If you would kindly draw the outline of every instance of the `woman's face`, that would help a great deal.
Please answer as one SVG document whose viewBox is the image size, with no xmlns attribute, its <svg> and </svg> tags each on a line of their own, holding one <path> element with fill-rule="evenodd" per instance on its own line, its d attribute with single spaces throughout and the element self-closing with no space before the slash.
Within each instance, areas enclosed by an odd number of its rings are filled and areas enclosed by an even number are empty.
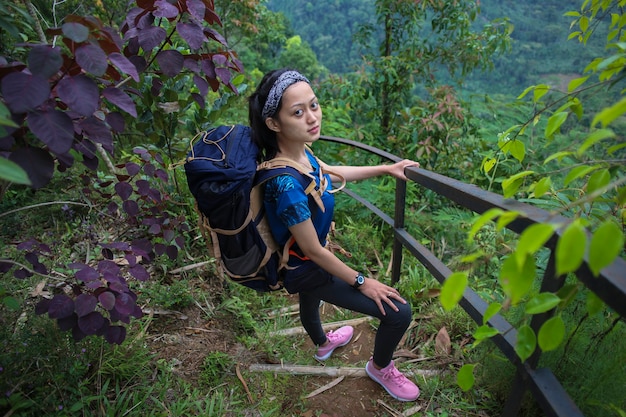
<svg viewBox="0 0 626 417">
<path fill-rule="evenodd" d="M 278 113 L 269 123 L 274 123 L 274 127 L 272 130 L 276 131 L 278 140 L 299 141 L 306 143 L 315 141 L 319 138 L 321 130 L 322 112 L 317 98 L 310 85 L 306 82 L 297 82 L 287 88 L 283 94 L 281 108 Z M 272 129 L 272 124 L 268 126 Z"/>
</svg>

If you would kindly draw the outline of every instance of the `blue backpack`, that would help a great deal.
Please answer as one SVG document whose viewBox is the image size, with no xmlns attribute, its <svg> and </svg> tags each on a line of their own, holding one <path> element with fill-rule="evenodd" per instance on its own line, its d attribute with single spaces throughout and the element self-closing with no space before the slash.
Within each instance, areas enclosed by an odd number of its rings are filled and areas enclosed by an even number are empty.
<svg viewBox="0 0 626 417">
<path fill-rule="evenodd" d="M 199 134 L 197 142 L 192 144 L 184 164 L 188 186 L 195 199 L 199 216 L 199 225 L 212 256 L 216 259 L 219 271 L 233 281 L 259 291 L 277 290 L 282 288 L 279 271 L 287 263 L 289 247 L 279 248 L 272 236 L 264 215 L 262 184 L 275 176 L 287 174 L 298 180 L 309 196 L 309 201 L 321 202 L 315 180 L 303 167 L 291 160 L 278 158 L 257 165 L 258 149 L 251 139 L 249 126 L 234 125 L 219 127 Z"/>
</svg>

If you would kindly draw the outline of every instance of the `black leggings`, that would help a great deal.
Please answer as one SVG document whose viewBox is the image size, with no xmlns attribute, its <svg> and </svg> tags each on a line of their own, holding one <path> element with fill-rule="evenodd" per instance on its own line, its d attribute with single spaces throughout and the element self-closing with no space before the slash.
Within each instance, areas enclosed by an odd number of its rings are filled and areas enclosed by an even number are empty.
<svg viewBox="0 0 626 417">
<path fill-rule="evenodd" d="M 382 303 L 385 309 L 386 315 L 382 315 L 376 303 L 348 284 L 336 277 L 332 277 L 327 283 L 311 290 L 299 292 L 301 322 L 314 344 L 319 345 L 324 344 L 327 338 L 320 319 L 319 308 L 320 300 L 357 312 L 372 316 L 380 319 L 380 324 L 376 334 L 373 358 L 374 363 L 381 367 L 387 366 L 392 359 L 394 351 L 412 320 L 412 310 L 410 304 L 405 304 L 392 300 L 399 310 L 398 312 L 393 311 L 389 305 L 384 302 Z"/>
</svg>

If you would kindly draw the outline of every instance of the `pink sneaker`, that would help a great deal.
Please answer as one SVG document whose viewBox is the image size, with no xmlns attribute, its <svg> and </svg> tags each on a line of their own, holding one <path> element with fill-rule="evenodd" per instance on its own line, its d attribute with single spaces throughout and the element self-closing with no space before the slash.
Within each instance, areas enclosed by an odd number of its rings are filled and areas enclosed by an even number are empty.
<svg viewBox="0 0 626 417">
<path fill-rule="evenodd" d="M 352 326 L 345 326 L 340 328 L 335 331 L 331 331 L 326 334 L 327 338 L 330 342 L 325 346 L 319 346 L 317 353 L 313 356 L 318 360 L 323 361 L 329 358 L 335 349 L 339 347 L 344 346 L 349 343 L 353 335 L 354 330 Z"/>
<path fill-rule="evenodd" d="M 370 358 L 365 368 L 366 372 L 370 377 L 372 379 L 378 383 L 394 398 L 401 401 L 415 401 L 418 397 L 420 392 L 418 387 L 395 368 L 394 362 L 392 360 L 389 365 L 379 370 L 374 367 L 372 358 Z"/>
</svg>

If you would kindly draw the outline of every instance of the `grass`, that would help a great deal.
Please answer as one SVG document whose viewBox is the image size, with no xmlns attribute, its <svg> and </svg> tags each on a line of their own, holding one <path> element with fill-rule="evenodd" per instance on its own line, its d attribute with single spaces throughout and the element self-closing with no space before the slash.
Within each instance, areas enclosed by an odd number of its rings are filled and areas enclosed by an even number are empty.
<svg viewBox="0 0 626 417">
<path fill-rule="evenodd" d="M 131 321 L 125 343 L 114 347 L 93 336 L 76 343 L 47 317 L 32 314 L 37 297 L 29 295 L 44 278 L 37 276 L 23 280 L 5 279 L 0 283 L 3 297 L 12 297 L 16 302 L 0 302 L 0 413 L 30 417 L 44 415 L 75 416 L 91 415 L 114 416 L 233 416 L 244 415 L 283 416 L 285 410 L 304 410 L 303 391 L 307 377 L 295 377 L 243 372 L 256 402 L 251 405 L 236 373 L 240 358 L 231 351 L 199 351 L 200 365 L 198 381 L 190 381 L 177 373 L 178 362 L 158 358 L 151 349 L 146 329 L 155 324 L 151 316 Z M 469 350 L 470 335 L 476 325 L 460 308 L 444 312 L 437 299 L 440 284 L 409 254 L 405 252 L 399 289 L 412 303 L 417 323 L 407 336 L 408 343 L 424 356 L 437 357 L 432 337 L 445 327 L 450 337 L 453 354 L 444 361 L 419 365 L 444 368 L 450 372 L 420 381 L 425 416 L 497 414 L 507 394 L 514 369 L 489 341 Z M 210 265 L 201 276 L 195 271 L 183 272 L 175 280 L 168 272 L 180 265 L 172 262 L 153 269 L 153 280 L 134 284 L 143 306 L 171 310 L 198 309 L 202 320 L 229 323 L 236 342 L 259 357 L 287 363 L 309 365 L 316 363 L 311 355 L 300 352 L 307 336 L 275 337 L 271 331 L 300 325 L 296 317 L 287 314 L 272 318 L 267 313 L 288 306 L 287 298 L 259 293 L 228 283 L 217 293 L 203 281 L 215 272 Z M 620 416 L 619 410 L 626 406 L 620 387 L 626 386 L 625 325 L 605 310 L 594 317 L 584 317 L 584 297 L 567 310 L 568 346 L 544 356 L 542 365 L 551 367 L 588 416 Z M 24 236 L 34 236 L 56 243 L 53 254 L 43 260 L 59 275 L 68 273 L 60 265 L 85 258 L 86 244 L 95 234 L 100 240 L 116 234 L 117 230 L 94 210 L 58 204 L 42 206 L 0 218 L 0 257 L 15 257 L 13 242 Z M 388 282 L 389 230 L 348 204 L 349 214 L 341 216 L 335 241 L 354 254 L 345 260 L 357 268 L 364 267 Z M 468 224 L 469 216 L 451 208 L 430 213 L 421 209 L 411 228 L 422 232 L 417 237 L 457 267 L 465 242 L 459 232 L 447 233 L 450 224 Z M 68 192 L 64 199 L 80 201 L 79 188 L 72 185 L 72 176 L 68 172 L 56 179 L 51 188 L 35 194 L 22 190 L 12 190 L 0 206 L 1 212 L 54 200 L 54 190 L 63 186 Z M 500 257 L 501 242 L 488 233 L 476 242 L 491 251 L 490 262 L 471 275 L 472 287 L 486 299 L 501 300 L 492 274 Z M 463 392 L 456 386 L 455 371 L 464 363 L 479 363 L 476 373 L 477 382 L 470 392 Z M 206 246 L 191 233 L 180 263 L 192 263 L 205 259 Z M 356 315 L 334 308 L 328 320 L 345 320 Z M 531 400 L 524 408 L 525 417 L 541 415 Z M 519 311 L 507 312 L 513 323 L 519 322 Z M 330 358 L 329 366 L 341 365 L 341 359 Z M 366 193 L 378 190 L 365 186 Z"/>
</svg>

